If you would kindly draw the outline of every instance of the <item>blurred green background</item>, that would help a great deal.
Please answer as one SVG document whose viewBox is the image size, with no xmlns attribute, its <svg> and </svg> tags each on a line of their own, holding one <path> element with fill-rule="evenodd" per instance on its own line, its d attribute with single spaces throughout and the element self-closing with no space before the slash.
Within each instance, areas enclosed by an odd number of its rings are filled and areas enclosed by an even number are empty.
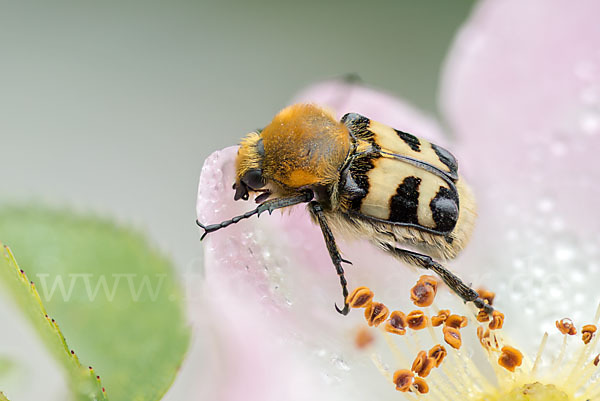
<svg viewBox="0 0 600 401">
<path fill-rule="evenodd" d="M 189 1 L 24 1 L 0 1 L 0 171 L 2 175 L 0 202 L 39 201 L 84 212 L 91 211 L 137 227 L 148 233 L 152 242 L 174 260 L 181 273 L 201 270 L 201 246 L 194 222 L 196 186 L 203 159 L 213 151 L 234 144 L 250 130 L 263 125 L 301 88 L 321 80 L 355 72 L 368 84 L 401 96 L 430 113 L 436 113 L 437 76 L 454 35 L 475 2 L 471 0 L 437 1 L 255 1 L 219 2 Z M 186 362 L 184 371 L 167 398 L 184 399 L 199 363 Z"/>
</svg>

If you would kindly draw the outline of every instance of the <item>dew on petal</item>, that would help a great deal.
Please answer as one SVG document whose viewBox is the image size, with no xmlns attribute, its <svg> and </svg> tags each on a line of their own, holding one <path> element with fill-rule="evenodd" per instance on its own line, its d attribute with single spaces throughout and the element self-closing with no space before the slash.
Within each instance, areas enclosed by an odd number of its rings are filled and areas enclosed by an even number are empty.
<svg viewBox="0 0 600 401">
<path fill-rule="evenodd" d="M 345 360 L 338 356 L 334 356 L 331 361 L 336 368 L 342 371 L 350 371 L 350 367 L 348 363 Z"/>
<path fill-rule="evenodd" d="M 600 114 L 596 111 L 590 111 L 585 112 L 580 118 L 579 123 L 579 128 L 583 134 L 589 135 L 593 135 L 597 134 L 600 130 Z"/>
<path fill-rule="evenodd" d="M 560 262 L 566 262 L 570 261 L 574 258 L 576 253 L 575 249 L 567 245 L 558 245 L 555 249 L 555 253 L 554 255 L 557 261 Z"/>
<path fill-rule="evenodd" d="M 543 198 L 539 200 L 538 205 L 538 210 L 543 213 L 548 213 L 552 211 L 554 207 L 554 202 L 552 199 L 548 198 Z"/>
</svg>

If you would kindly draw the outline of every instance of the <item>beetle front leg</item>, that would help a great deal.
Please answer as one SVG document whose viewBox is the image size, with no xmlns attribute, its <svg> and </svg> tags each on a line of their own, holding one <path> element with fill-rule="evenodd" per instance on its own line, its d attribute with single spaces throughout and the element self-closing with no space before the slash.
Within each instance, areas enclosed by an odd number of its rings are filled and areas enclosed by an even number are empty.
<svg viewBox="0 0 600 401">
<path fill-rule="evenodd" d="M 388 244 L 380 243 L 381 247 L 395 256 L 407 261 L 413 265 L 419 266 L 423 268 L 432 270 L 459 296 L 466 302 L 473 302 L 476 307 L 483 310 L 490 315 L 493 312 L 494 308 L 483 300 L 476 291 L 462 281 L 459 277 L 434 260 L 429 256 L 421 254 L 411 251 L 394 247 Z"/>
<path fill-rule="evenodd" d="M 308 191 L 286 198 L 278 198 L 267 200 L 258 205 L 256 208 L 243 214 L 216 224 L 206 225 L 202 224 L 199 220 L 195 220 L 197 225 L 204 230 L 204 232 L 200 240 L 202 241 L 208 234 L 229 226 L 229 225 L 237 223 L 242 220 L 252 217 L 254 215 L 260 216 L 263 212 L 268 211 L 270 215 L 274 210 L 308 202 L 314 197 L 312 191 Z"/>
<path fill-rule="evenodd" d="M 321 205 L 315 201 L 309 202 L 309 208 L 318 221 L 323 234 L 330 257 L 336 269 L 336 271 L 340 279 L 340 282 L 344 299 L 344 306 L 342 310 L 335 303 L 335 308 L 337 312 L 343 315 L 347 315 L 350 309 L 347 300 L 348 295 L 347 284 L 344 274 L 344 270 L 342 266 L 342 262 L 351 264 L 351 262 L 343 259 L 340 254 L 333 235 L 328 225 Z"/>
</svg>

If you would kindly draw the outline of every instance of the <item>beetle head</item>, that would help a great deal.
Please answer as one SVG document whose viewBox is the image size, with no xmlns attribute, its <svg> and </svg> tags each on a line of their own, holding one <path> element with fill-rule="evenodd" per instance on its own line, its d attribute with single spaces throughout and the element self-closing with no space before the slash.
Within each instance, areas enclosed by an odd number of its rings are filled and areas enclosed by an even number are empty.
<svg viewBox="0 0 600 401">
<path fill-rule="evenodd" d="M 264 156 L 264 147 L 259 134 L 254 132 L 247 135 L 242 141 L 238 150 L 236 172 L 237 179 L 233 187 L 235 190 L 234 201 L 239 199 L 248 200 L 249 196 L 249 191 L 254 191 L 258 190 L 266 185 L 266 181 L 263 176 L 262 171 L 262 160 Z"/>
</svg>

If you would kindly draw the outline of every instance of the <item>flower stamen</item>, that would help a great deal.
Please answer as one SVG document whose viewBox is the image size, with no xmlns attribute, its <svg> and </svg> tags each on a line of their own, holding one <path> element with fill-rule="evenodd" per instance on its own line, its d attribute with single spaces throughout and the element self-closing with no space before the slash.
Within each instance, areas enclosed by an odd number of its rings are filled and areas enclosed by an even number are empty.
<svg viewBox="0 0 600 401">
<path fill-rule="evenodd" d="M 516 367 L 518 367 L 522 364 L 523 358 L 523 354 L 517 349 L 511 346 L 506 345 L 501 350 L 501 354 L 498 360 L 498 364 L 511 372 L 515 371 Z"/>
<path fill-rule="evenodd" d="M 437 280 L 432 276 L 424 275 L 419 278 L 417 283 L 413 286 L 411 290 L 410 297 L 414 304 L 419 307 L 426 307 L 430 306 L 433 302 L 435 298 L 437 291 Z"/>
<path fill-rule="evenodd" d="M 462 342 L 460 331 L 457 328 L 445 326 L 443 329 L 444 338 L 445 342 L 455 349 L 460 349 Z"/>
<path fill-rule="evenodd" d="M 428 357 L 433 359 L 435 364 L 436 368 L 440 366 L 447 354 L 446 348 L 439 344 L 437 344 L 429 350 L 428 355 Z"/>
<path fill-rule="evenodd" d="M 559 321 L 556 321 L 556 326 L 561 333 L 567 335 L 576 335 L 577 331 L 571 319 L 567 318 L 564 318 Z"/>
<path fill-rule="evenodd" d="M 450 311 L 448 310 L 440 310 L 437 315 L 431 318 L 432 326 L 437 327 L 443 324 L 447 319 L 450 315 Z"/>
<path fill-rule="evenodd" d="M 490 330 L 497 330 L 502 328 L 503 327 L 504 319 L 504 314 L 496 310 L 494 310 L 491 317 L 491 320 L 488 326 Z"/>
<path fill-rule="evenodd" d="M 539 347 L 538 346 L 538 350 L 531 372 L 531 376 L 535 376 L 538 367 L 541 361 L 541 358 L 546 346 L 548 338 L 548 334 L 549 333 L 545 332 L 542 338 L 542 340 Z"/>
<path fill-rule="evenodd" d="M 414 374 L 410 370 L 404 369 L 400 369 L 395 372 L 393 377 L 393 381 L 396 386 L 396 390 L 403 392 L 407 392 L 410 388 L 413 383 L 414 379 Z"/>
<path fill-rule="evenodd" d="M 388 308 L 382 303 L 378 302 L 371 302 L 365 309 L 364 315 L 367 322 L 369 326 L 373 326 L 377 327 L 377 326 L 387 319 L 389 312 Z"/>
<path fill-rule="evenodd" d="M 467 326 L 468 322 L 468 320 L 465 316 L 455 315 L 457 314 L 453 314 L 449 316 L 445 322 L 446 327 L 452 327 L 456 329 L 459 329 Z"/>
<path fill-rule="evenodd" d="M 420 377 L 415 377 L 414 380 L 412 387 L 416 388 L 417 392 L 423 394 L 425 394 L 429 392 L 429 387 L 424 379 Z M 411 391 L 413 391 L 412 389 L 411 387 Z"/>
<path fill-rule="evenodd" d="M 600 396 L 600 384 L 597 379 L 600 355 L 590 358 L 600 338 L 596 324 L 588 324 L 581 328 L 583 345 L 578 353 L 567 353 L 568 337 L 579 331 L 568 317 L 555 322 L 563 336 L 563 342 L 557 357 L 545 372 L 552 375 L 540 377 L 538 372 L 543 365 L 542 358 L 547 349 L 549 334 L 544 334 L 533 363 L 516 348 L 505 343 L 502 334 L 504 315 L 497 310 L 488 316 L 489 324 L 475 324 L 478 339 L 496 376 L 498 385 L 492 384 L 475 364 L 471 355 L 462 351 L 463 340 L 461 329 L 467 327 L 469 319 L 480 320 L 482 315 L 472 310 L 472 316 L 464 316 L 434 307 L 438 314 L 430 317 L 423 310 L 415 310 L 406 315 L 397 309 L 391 313 L 383 303 L 373 301 L 373 292 L 364 286 L 352 292 L 356 299 L 363 298 L 360 302 L 355 301 L 355 305 L 365 305 L 365 317 L 368 324 L 375 327 L 385 321 L 385 325 L 379 329 L 401 369 L 391 371 L 384 365 L 380 356 L 372 354 L 371 359 L 379 371 L 400 391 L 405 393 L 410 400 L 427 394 L 437 401 L 468 400 L 472 401 L 491 400 L 512 400 L 527 394 L 545 399 L 584 401 Z M 357 334 L 355 341 L 358 348 L 368 347 L 374 339 L 368 331 L 373 329 L 366 328 Z M 421 345 L 423 339 L 419 333 L 426 327 L 435 345 L 428 350 Z M 440 343 L 441 338 L 434 327 L 442 326 L 443 341 L 452 347 L 447 350 Z M 397 334 L 406 346 L 401 348 L 390 334 Z M 410 349 L 420 350 L 410 363 Z M 434 374 L 434 368 L 440 368 L 439 373 Z M 423 276 L 419 282 L 425 287 L 424 280 Z M 415 330 L 406 336 L 408 329 Z M 600 307 L 596 316 L 600 316 Z"/>
<path fill-rule="evenodd" d="M 406 315 L 400 311 L 393 311 L 390 316 L 386 323 L 385 328 L 387 332 L 399 335 L 404 335 L 406 332 L 406 328 L 408 324 Z"/>
<path fill-rule="evenodd" d="M 407 322 L 409 327 L 413 330 L 420 330 L 428 326 L 428 318 L 422 311 L 416 310 L 409 313 L 407 317 Z"/>
<path fill-rule="evenodd" d="M 354 289 L 347 298 L 348 305 L 353 308 L 364 308 L 368 306 L 371 302 L 374 296 L 374 294 L 369 288 L 365 287 L 359 287 Z"/>
<path fill-rule="evenodd" d="M 414 373 L 423 378 L 427 377 L 431 371 L 435 366 L 435 359 L 429 358 L 426 351 L 420 351 L 417 356 L 413 362 L 411 369 Z"/>
<path fill-rule="evenodd" d="M 587 345 L 592 339 L 594 335 L 597 330 L 596 326 L 591 324 L 583 326 L 582 331 L 582 337 L 583 343 Z"/>
</svg>

